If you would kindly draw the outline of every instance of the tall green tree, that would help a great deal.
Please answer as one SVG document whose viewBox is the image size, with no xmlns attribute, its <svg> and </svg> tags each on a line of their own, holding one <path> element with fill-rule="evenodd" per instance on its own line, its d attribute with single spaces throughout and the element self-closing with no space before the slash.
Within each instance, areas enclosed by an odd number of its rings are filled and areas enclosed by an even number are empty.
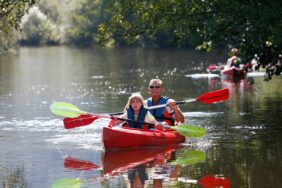
<svg viewBox="0 0 282 188">
<path fill-rule="evenodd" d="M 19 28 L 20 22 L 22 17 L 28 9 L 28 8 L 34 4 L 35 4 L 36 0 L 23 0 L 19 1 L 9 0 L 0 0 L 0 49 L 0 53 L 7 51 L 12 47 L 16 45 L 16 36 L 17 36 L 15 31 Z"/>
<path fill-rule="evenodd" d="M 257 54 L 261 65 L 265 66 L 271 64 L 271 69 L 267 69 L 269 72 L 267 80 L 270 79 L 272 74 L 280 74 L 282 69 L 281 60 L 278 55 L 282 53 L 282 40 L 281 36 L 282 32 L 282 0 L 235 0 L 231 1 L 227 0 L 164 0 L 160 1 L 134 0 L 128 1 L 117 0 L 111 1 L 109 9 L 115 14 L 106 22 L 99 24 L 99 30 L 98 41 L 102 44 L 110 40 L 124 39 L 129 43 L 133 43 L 145 37 L 157 38 L 160 33 L 169 34 L 166 40 L 170 40 L 175 46 L 180 47 L 195 46 L 197 50 L 204 50 L 209 51 L 214 48 L 219 47 L 237 47 L 246 62 L 250 61 L 256 53 Z"/>
<path fill-rule="evenodd" d="M 11 0 L 0 0 L 0 32 L 4 32 L 2 31 L 8 32 L 10 28 L 18 28 L 19 25 L 22 17 L 28 9 L 30 7 L 37 2 L 35 1 L 37 0 L 23 0 L 19 1 Z"/>
<path fill-rule="evenodd" d="M 102 0 L 85 0 L 81 5 L 81 6 L 74 11 L 71 18 L 71 22 L 69 27 L 66 32 L 66 37 L 69 43 L 74 44 L 80 46 L 92 46 L 92 45 L 97 43 L 96 40 L 96 36 L 98 32 L 98 25 L 102 22 L 107 20 L 107 18 L 111 17 L 111 12 L 109 12 L 109 7 L 111 6 L 107 3 L 110 1 Z"/>
</svg>

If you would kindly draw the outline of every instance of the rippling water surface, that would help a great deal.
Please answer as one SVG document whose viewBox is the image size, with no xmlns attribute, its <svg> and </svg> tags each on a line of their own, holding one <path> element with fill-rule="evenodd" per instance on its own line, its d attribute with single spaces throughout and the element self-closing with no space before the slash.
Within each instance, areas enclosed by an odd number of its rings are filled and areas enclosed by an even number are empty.
<svg viewBox="0 0 282 188">
<path fill-rule="evenodd" d="M 236 83 L 221 79 L 219 75 L 208 75 L 205 71 L 207 66 L 212 63 L 223 62 L 226 57 L 217 52 L 207 55 L 184 50 L 104 49 L 79 49 L 60 47 L 50 48 L 21 48 L 18 55 L 4 56 L 0 57 L 0 141 L 1 145 L 0 156 L 0 184 L 4 187 L 124 187 L 133 179 L 136 186 L 145 177 L 144 183 L 148 187 L 155 187 L 159 184 L 174 186 L 199 187 L 217 186 L 228 187 L 278 187 L 282 184 L 281 177 L 281 141 L 282 123 L 280 117 L 282 113 L 282 100 L 281 77 L 276 77 L 268 83 L 263 82 L 262 73 L 250 74 L 246 80 Z M 203 127 L 207 130 L 206 136 L 198 139 L 189 139 L 180 147 L 168 147 L 143 150 L 108 152 L 104 151 L 101 139 L 102 128 L 107 125 L 109 119 L 99 119 L 90 125 L 70 130 L 64 129 L 62 118 L 51 114 L 49 107 L 53 102 L 62 101 L 71 103 L 86 111 L 101 114 L 106 114 L 122 110 L 131 92 L 140 91 L 144 97 L 148 97 L 147 86 L 150 78 L 158 77 L 164 80 L 167 95 L 178 100 L 196 98 L 206 92 L 224 88 L 230 88 L 230 99 L 223 103 L 207 105 L 198 102 L 181 106 L 187 124 L 191 124 Z M 131 178 L 138 174 L 138 178 Z"/>
</svg>

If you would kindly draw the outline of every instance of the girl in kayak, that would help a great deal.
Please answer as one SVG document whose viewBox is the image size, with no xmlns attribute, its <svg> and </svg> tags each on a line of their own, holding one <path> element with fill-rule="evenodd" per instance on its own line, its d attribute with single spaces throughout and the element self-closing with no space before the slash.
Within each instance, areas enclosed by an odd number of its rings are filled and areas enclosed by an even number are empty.
<svg viewBox="0 0 282 188">
<path fill-rule="evenodd" d="M 159 127 L 163 124 L 161 122 L 160 124 L 148 110 L 146 107 L 146 102 L 145 104 L 144 99 L 140 93 L 133 93 L 129 98 L 124 110 L 124 114 L 123 114 L 119 117 L 123 118 L 138 121 L 143 121 L 153 124 L 155 124 L 155 127 Z M 134 122 L 128 122 L 128 126 L 132 128 L 138 128 L 142 129 L 146 127 L 145 125 L 140 123 Z M 117 121 L 117 117 L 114 117 L 114 126 L 122 123 L 122 121 L 118 120 Z"/>
</svg>

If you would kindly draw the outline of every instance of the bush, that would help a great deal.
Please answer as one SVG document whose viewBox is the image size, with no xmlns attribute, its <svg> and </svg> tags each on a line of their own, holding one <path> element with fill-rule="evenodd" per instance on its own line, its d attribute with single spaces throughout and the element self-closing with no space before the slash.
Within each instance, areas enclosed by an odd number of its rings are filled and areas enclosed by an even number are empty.
<svg viewBox="0 0 282 188">
<path fill-rule="evenodd" d="M 35 6 L 30 9 L 29 8 L 28 14 L 27 14 L 22 18 L 21 23 L 21 32 L 20 39 L 19 41 L 21 45 L 56 45 L 60 43 L 60 32 L 58 26 L 51 21 L 45 14 L 43 14 L 37 6 Z"/>
</svg>

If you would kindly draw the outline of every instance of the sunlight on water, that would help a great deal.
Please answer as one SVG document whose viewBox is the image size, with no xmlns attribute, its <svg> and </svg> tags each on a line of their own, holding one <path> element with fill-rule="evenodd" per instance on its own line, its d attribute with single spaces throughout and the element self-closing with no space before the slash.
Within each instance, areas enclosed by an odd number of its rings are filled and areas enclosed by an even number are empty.
<svg viewBox="0 0 282 188">
<path fill-rule="evenodd" d="M 183 112 L 183 115 L 186 117 L 205 117 L 210 116 L 208 117 L 212 116 L 214 116 L 225 113 L 223 112 Z"/>
<path fill-rule="evenodd" d="M 205 73 L 199 74 L 201 73 L 198 73 L 194 74 L 189 74 L 184 76 L 190 78 L 194 79 L 209 78 L 220 78 L 220 75 L 219 74 Z M 247 77 L 263 77 L 265 74 L 265 72 L 248 72 L 247 75 Z"/>
<path fill-rule="evenodd" d="M 75 146 L 76 148 L 80 148 L 90 150 L 103 150 L 103 147 L 101 137 L 101 131 L 104 125 L 106 125 L 109 120 L 101 119 L 96 121 L 96 122 L 84 127 L 68 130 L 64 129 L 64 127 L 62 119 L 53 119 L 41 117 L 38 117 L 33 120 L 23 120 L 1 121 L 0 124 L 0 129 L 4 131 L 13 131 L 36 132 L 47 132 L 47 139 L 44 141 L 51 143 L 55 145 L 66 145 Z"/>
<path fill-rule="evenodd" d="M 211 139 L 208 137 L 206 136 L 202 138 L 190 139 L 188 138 L 185 143 L 181 144 L 186 147 L 191 147 L 191 149 L 198 150 L 207 151 L 212 145 L 213 144 Z"/>
<path fill-rule="evenodd" d="M 100 119 L 89 125 L 83 127 L 72 129 L 60 131 L 64 133 L 55 135 L 52 138 L 45 140 L 54 144 L 59 145 L 63 144 L 75 146 L 79 148 L 90 150 L 96 150 L 100 151 L 103 150 L 103 146 L 101 137 L 102 135 L 102 128 L 106 125 L 109 120 Z"/>
<path fill-rule="evenodd" d="M 102 142 L 101 138 L 101 134 L 99 133 L 83 132 L 85 133 L 78 133 L 62 134 L 58 134 L 56 135 L 52 138 L 45 140 L 48 142 L 50 142 L 56 145 L 69 145 L 74 146 L 77 148 L 79 148 L 91 150 L 96 150 L 100 151 L 103 150 Z"/>
<path fill-rule="evenodd" d="M 248 74 L 247 72 L 247 77 L 261 77 L 265 75 L 265 72 L 249 72 Z"/>
<path fill-rule="evenodd" d="M 188 74 L 190 75 L 185 75 L 185 77 L 189 77 L 193 79 L 208 78 L 220 78 L 220 75 L 216 74 Z"/>
<path fill-rule="evenodd" d="M 18 131 L 37 132 L 48 132 L 52 131 L 59 132 L 63 131 L 63 128 L 62 121 L 58 119 L 44 120 L 39 120 L 42 118 L 38 118 L 35 120 L 15 120 L 17 119 L 10 121 L 1 121 L 0 124 L 0 128 L 3 130 L 9 130 L 9 131 L 13 130 Z"/>
<path fill-rule="evenodd" d="M 90 78 L 95 79 L 103 79 L 105 77 L 102 75 L 95 75 L 97 76 L 93 76 Z"/>
</svg>

